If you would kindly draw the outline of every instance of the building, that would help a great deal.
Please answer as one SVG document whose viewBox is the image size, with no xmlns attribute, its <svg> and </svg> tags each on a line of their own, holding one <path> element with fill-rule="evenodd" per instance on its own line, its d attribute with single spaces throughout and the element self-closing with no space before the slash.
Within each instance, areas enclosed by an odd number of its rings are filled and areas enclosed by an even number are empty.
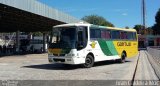
<svg viewBox="0 0 160 86">
<path fill-rule="evenodd" d="M 139 48 L 146 48 L 148 46 L 160 46 L 160 35 L 138 35 Z"/>
<path fill-rule="evenodd" d="M 16 38 L 16 44 L 17 52 L 19 52 L 20 44 L 20 38 L 21 40 L 20 32 L 42 32 L 43 34 L 43 51 L 45 51 L 45 39 L 46 35 L 45 31 L 51 31 L 52 27 L 56 25 L 70 23 L 74 23 L 83 22 L 83 21 L 72 16 L 56 9 L 46 5 L 42 3 L 37 0 L 0 0 L 0 33 L 7 33 L 11 34 L 8 32 L 15 33 L 14 36 L 6 34 L 2 34 L 0 38 L 0 44 L 3 45 L 9 43 L 8 39 L 12 38 Z"/>
</svg>

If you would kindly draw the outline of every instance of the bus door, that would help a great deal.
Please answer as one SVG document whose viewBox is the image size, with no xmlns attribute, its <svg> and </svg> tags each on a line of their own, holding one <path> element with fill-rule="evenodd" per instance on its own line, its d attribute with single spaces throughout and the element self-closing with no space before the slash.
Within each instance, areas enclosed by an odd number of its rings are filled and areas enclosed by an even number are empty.
<svg viewBox="0 0 160 86">
<path fill-rule="evenodd" d="M 87 27 L 78 27 L 77 34 L 78 34 L 77 41 L 77 50 L 80 50 L 86 47 L 88 38 L 87 33 Z"/>
</svg>

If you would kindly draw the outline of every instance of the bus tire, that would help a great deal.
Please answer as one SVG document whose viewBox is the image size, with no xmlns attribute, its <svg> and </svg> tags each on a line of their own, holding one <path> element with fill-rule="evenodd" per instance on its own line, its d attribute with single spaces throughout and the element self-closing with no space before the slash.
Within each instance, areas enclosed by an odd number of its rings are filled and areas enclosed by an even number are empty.
<svg viewBox="0 0 160 86">
<path fill-rule="evenodd" d="M 123 63 L 125 63 L 126 58 L 126 54 L 123 52 L 121 55 L 121 57 L 118 61 L 118 62 Z"/>
<path fill-rule="evenodd" d="M 68 64 L 63 64 L 63 67 L 70 67 L 72 65 Z"/>
<path fill-rule="evenodd" d="M 88 54 L 85 60 L 85 62 L 82 66 L 85 68 L 89 68 L 93 66 L 94 64 L 94 60 L 93 56 L 89 55 Z"/>
</svg>

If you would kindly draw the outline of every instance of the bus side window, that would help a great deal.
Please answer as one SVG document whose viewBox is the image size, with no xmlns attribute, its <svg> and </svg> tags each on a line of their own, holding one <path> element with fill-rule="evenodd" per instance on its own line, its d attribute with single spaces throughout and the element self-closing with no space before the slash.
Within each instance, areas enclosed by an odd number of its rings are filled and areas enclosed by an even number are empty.
<svg viewBox="0 0 160 86">
<path fill-rule="evenodd" d="M 127 39 L 127 32 L 121 32 L 121 39 Z"/>
<path fill-rule="evenodd" d="M 106 38 L 106 34 L 105 30 L 101 30 L 101 38 L 104 39 Z"/>
<path fill-rule="evenodd" d="M 95 32 L 95 37 L 97 38 L 101 38 L 101 33 L 100 29 L 96 29 Z"/>
<path fill-rule="evenodd" d="M 96 39 L 101 38 L 101 30 L 99 29 L 90 29 L 90 38 L 92 39 Z"/>
<path fill-rule="evenodd" d="M 112 34 L 111 32 L 112 39 L 120 39 L 120 31 L 112 31 Z"/>
<path fill-rule="evenodd" d="M 135 32 L 133 32 L 133 39 L 136 40 L 137 40 L 137 37 Z"/>
<path fill-rule="evenodd" d="M 127 32 L 127 39 L 132 40 L 134 40 L 133 33 L 134 32 Z"/>
<path fill-rule="evenodd" d="M 111 35 L 109 30 L 105 31 L 106 35 L 105 38 L 107 39 L 111 39 Z"/>
<path fill-rule="evenodd" d="M 90 29 L 90 38 L 92 39 L 93 38 L 94 40 L 95 36 L 95 30 L 94 29 Z"/>
</svg>

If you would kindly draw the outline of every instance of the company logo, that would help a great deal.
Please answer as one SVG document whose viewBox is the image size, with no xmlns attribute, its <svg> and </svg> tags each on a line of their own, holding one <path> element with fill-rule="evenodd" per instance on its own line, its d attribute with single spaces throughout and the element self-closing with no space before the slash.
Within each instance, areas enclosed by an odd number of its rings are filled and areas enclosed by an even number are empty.
<svg viewBox="0 0 160 86">
<path fill-rule="evenodd" d="M 89 45 L 93 48 L 95 48 L 95 45 L 98 43 L 95 42 L 93 42 Z"/>
</svg>

